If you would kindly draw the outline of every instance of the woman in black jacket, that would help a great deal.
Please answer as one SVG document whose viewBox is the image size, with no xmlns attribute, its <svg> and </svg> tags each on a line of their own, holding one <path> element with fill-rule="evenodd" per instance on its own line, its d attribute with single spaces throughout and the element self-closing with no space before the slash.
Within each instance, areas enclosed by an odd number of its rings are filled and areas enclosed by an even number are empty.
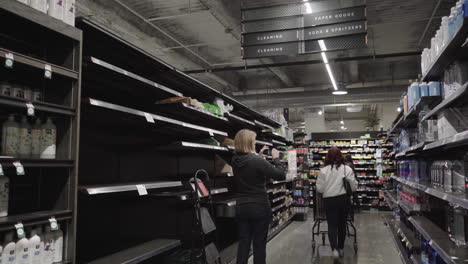
<svg viewBox="0 0 468 264">
<path fill-rule="evenodd" d="M 272 165 L 266 160 L 255 153 L 256 133 L 252 131 L 244 129 L 237 133 L 235 139 L 235 154 L 232 160 L 232 164 L 237 194 L 237 203 L 236 214 L 238 222 L 238 227 L 239 243 L 237 257 L 237 264 L 247 264 L 248 262 L 250 248 L 253 241 L 254 264 L 266 264 L 266 247 L 269 225 L 272 219 L 272 213 L 266 186 L 267 181 L 271 179 L 278 180 L 285 180 L 285 171 L 279 160 L 279 151 L 272 148 L 272 155 L 275 166 Z"/>
</svg>

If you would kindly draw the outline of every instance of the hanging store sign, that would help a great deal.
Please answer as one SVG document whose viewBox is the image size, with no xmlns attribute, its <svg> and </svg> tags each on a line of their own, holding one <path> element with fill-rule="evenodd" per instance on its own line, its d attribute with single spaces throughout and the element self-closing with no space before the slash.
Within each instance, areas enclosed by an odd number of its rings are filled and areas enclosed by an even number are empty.
<svg viewBox="0 0 468 264">
<path fill-rule="evenodd" d="M 304 27 L 309 27 L 321 25 L 326 25 L 338 23 L 348 22 L 352 21 L 365 20 L 367 16 L 367 11 L 365 6 L 360 6 L 356 7 L 333 10 L 326 11 L 314 13 L 304 15 Z"/>
<path fill-rule="evenodd" d="M 365 33 L 367 32 L 367 21 L 359 21 L 355 22 L 342 23 L 331 25 L 322 26 L 307 28 L 304 29 L 304 40 L 324 39 L 326 38 L 342 36 L 349 35 Z"/>
<path fill-rule="evenodd" d="M 292 42 L 290 43 L 284 43 L 264 45 L 253 46 L 243 47 L 242 50 L 242 54 L 243 58 L 253 58 L 266 57 L 275 56 L 288 55 L 299 54 L 300 50 L 301 42 Z"/>
<path fill-rule="evenodd" d="M 333 51 L 349 49 L 366 48 L 367 46 L 367 34 L 359 34 L 357 35 L 351 35 L 332 38 L 325 39 L 324 41 L 327 51 Z M 304 48 L 304 53 L 310 53 L 321 52 L 322 50 L 319 44 L 318 40 L 309 40 L 305 41 Z"/>
<path fill-rule="evenodd" d="M 248 34 L 243 35 L 242 42 L 243 46 L 257 45 L 268 44 L 299 41 L 300 38 L 299 30 L 284 30 L 282 31 L 268 32 Z"/>
</svg>

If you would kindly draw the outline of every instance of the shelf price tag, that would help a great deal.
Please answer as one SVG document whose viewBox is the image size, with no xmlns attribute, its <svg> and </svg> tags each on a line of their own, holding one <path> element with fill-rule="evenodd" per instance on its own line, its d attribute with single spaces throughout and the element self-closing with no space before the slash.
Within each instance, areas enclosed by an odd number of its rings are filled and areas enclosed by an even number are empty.
<svg viewBox="0 0 468 264">
<path fill-rule="evenodd" d="M 5 55 L 5 67 L 9 68 L 13 68 L 14 62 L 14 55 L 12 53 L 8 52 L 6 52 Z"/>
<path fill-rule="evenodd" d="M 124 75 L 128 76 L 129 75 L 127 71 L 125 70 L 123 70 Z"/>
<path fill-rule="evenodd" d="M 23 165 L 18 161 L 14 162 L 13 161 L 13 165 L 16 167 L 16 171 L 17 175 L 25 175 L 25 171 Z"/>
<path fill-rule="evenodd" d="M 141 196 L 148 195 L 148 193 L 146 187 L 143 185 L 136 185 L 137 190 L 139 195 Z"/>
<path fill-rule="evenodd" d="M 45 70 L 44 74 L 45 78 L 50 79 L 52 79 L 52 69 L 51 65 L 45 64 Z"/>
<path fill-rule="evenodd" d="M 25 233 L 23 224 L 20 222 L 15 225 L 15 226 L 18 238 L 23 238 L 25 237 Z"/>
<path fill-rule="evenodd" d="M 147 122 L 151 123 L 155 123 L 154 119 L 152 115 L 148 113 L 144 113 L 145 117 L 147 121 Z"/>
<path fill-rule="evenodd" d="M 35 116 L 35 109 L 34 105 L 30 102 L 28 102 L 27 104 L 26 102 L 27 111 L 27 115 L 30 116 Z"/>
<path fill-rule="evenodd" d="M 57 231 L 58 229 L 58 225 L 57 221 L 55 217 L 53 217 L 49 219 L 50 225 L 52 231 Z"/>
<path fill-rule="evenodd" d="M 0 176 L 4 176 L 4 173 L 2 165 L 0 163 Z"/>
<path fill-rule="evenodd" d="M 212 138 L 214 135 L 214 134 L 212 130 L 209 130 L 209 134 Z"/>
</svg>

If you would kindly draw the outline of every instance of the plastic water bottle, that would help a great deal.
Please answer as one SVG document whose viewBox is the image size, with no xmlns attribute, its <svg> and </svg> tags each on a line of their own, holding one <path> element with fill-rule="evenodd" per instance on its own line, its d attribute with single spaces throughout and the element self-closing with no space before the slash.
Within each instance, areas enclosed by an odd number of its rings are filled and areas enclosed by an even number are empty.
<svg viewBox="0 0 468 264">
<path fill-rule="evenodd" d="M 3 123 L 2 134 L 2 150 L 4 154 L 5 155 L 10 156 L 14 156 L 18 153 L 19 133 L 19 126 L 15 121 L 14 115 L 10 115 L 8 119 L 8 120 Z"/>
<path fill-rule="evenodd" d="M 52 121 L 49 117 L 46 122 L 42 127 L 41 138 L 41 153 L 40 158 L 43 159 L 55 159 L 56 157 L 56 127 L 52 122 Z"/>
<path fill-rule="evenodd" d="M 44 13 L 48 12 L 47 11 L 47 0 L 30 0 L 30 5 L 31 7 Z"/>
</svg>

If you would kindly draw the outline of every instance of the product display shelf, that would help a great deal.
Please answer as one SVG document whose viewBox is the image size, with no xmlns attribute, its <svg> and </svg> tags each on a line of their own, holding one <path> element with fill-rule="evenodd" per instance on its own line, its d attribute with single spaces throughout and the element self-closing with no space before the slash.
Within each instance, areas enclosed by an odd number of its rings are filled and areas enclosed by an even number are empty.
<svg viewBox="0 0 468 264">
<path fill-rule="evenodd" d="M 419 151 L 424 148 L 426 144 L 429 144 L 429 142 L 422 142 L 409 148 L 401 152 L 397 153 L 395 157 L 398 158 L 402 157 L 406 157 L 409 153 L 411 153 Z"/>
<path fill-rule="evenodd" d="M 50 118 L 56 126 L 55 159 L 35 159 L 16 157 L 0 157 L 0 164 L 7 169 L 4 174 L 10 178 L 9 187 L 9 216 L 0 217 L 0 236 L 4 236 L 6 232 L 16 230 L 15 224 L 22 223 L 26 229 L 50 225 L 49 219 L 53 217 L 61 224 L 60 228 L 63 233 L 63 260 L 59 263 L 75 263 L 76 219 L 78 164 L 78 150 L 80 117 L 79 104 L 81 81 L 82 32 L 75 28 L 15 0 L 1 0 L 0 5 L 0 21 L 3 26 L 8 25 L 9 29 L 2 31 L 0 53 L 0 59 L 2 70 L 0 81 L 8 81 L 11 85 L 25 84 L 27 88 L 35 89 L 42 92 L 42 101 L 29 102 L 25 99 L 0 95 L 0 111 L 2 118 L 9 114 L 27 116 L 28 110 L 26 103 L 31 103 L 34 109 L 34 117 L 28 118 L 28 123 L 39 117 L 43 123 L 45 117 Z M 18 176 L 9 172 L 13 161 L 19 161 L 25 168 L 26 176 Z M 5 67 L 8 60 L 13 62 L 10 68 Z"/>
<path fill-rule="evenodd" d="M 116 193 L 129 192 L 133 191 L 134 192 L 138 191 L 138 186 L 144 186 L 144 188 L 148 190 L 157 189 L 176 187 L 182 186 L 182 182 L 178 181 L 171 182 L 154 182 L 123 184 L 106 185 L 86 186 L 80 186 L 79 189 L 82 192 L 88 195 L 96 195 Z"/>
<path fill-rule="evenodd" d="M 428 194 L 443 200 L 460 206 L 468 210 L 468 195 L 464 193 L 460 193 L 446 192 L 442 188 L 438 188 L 431 186 L 427 184 L 419 183 L 414 182 L 399 178 L 399 177 L 392 176 L 392 178 L 404 184 L 413 188 L 418 189 Z"/>
<path fill-rule="evenodd" d="M 227 118 L 232 122 L 236 124 L 242 125 L 247 127 L 248 128 L 256 130 L 258 128 L 255 124 L 255 123 L 239 116 L 232 113 L 226 113 Z"/>
<path fill-rule="evenodd" d="M 105 257 L 89 262 L 89 264 L 104 264 L 117 263 L 134 264 L 144 262 L 144 261 L 169 251 L 181 245 L 181 241 L 177 240 L 169 239 L 156 239 L 139 245 Z"/>
<path fill-rule="evenodd" d="M 156 104 L 153 108 L 155 112 L 167 114 L 178 118 L 183 120 L 192 121 L 201 124 L 213 124 L 221 126 L 225 126 L 228 125 L 228 120 L 226 117 L 217 115 L 210 112 L 204 109 L 200 109 L 188 104 L 184 103 L 170 103 L 168 104 Z"/>
<path fill-rule="evenodd" d="M 388 215 L 389 216 L 384 216 L 385 223 L 386 223 L 392 235 L 393 240 L 397 248 L 398 254 L 403 264 L 412 264 L 413 262 L 409 259 L 407 255 L 404 247 L 401 243 L 399 237 L 398 239 L 397 231 L 395 227 L 392 223 L 392 221 L 394 221 L 392 216 Z"/>
<path fill-rule="evenodd" d="M 87 59 L 88 64 L 88 70 L 93 74 L 92 76 L 96 75 L 98 76 L 100 75 L 109 76 L 110 79 L 113 80 L 112 85 L 118 85 L 116 84 L 123 85 L 134 84 L 136 80 L 140 84 L 144 84 L 146 89 L 147 87 L 152 93 L 161 97 L 171 97 L 175 96 L 182 97 L 182 93 L 176 91 L 158 83 L 121 68 L 99 59 L 94 57 L 91 57 Z M 116 82 L 117 79 L 121 82 Z M 96 66 L 94 67 L 89 66 Z"/>
<path fill-rule="evenodd" d="M 466 58 L 467 54 L 466 49 L 463 45 L 467 37 L 468 31 L 468 20 L 465 16 L 463 22 L 454 34 L 447 44 L 442 50 L 438 56 L 432 63 L 429 67 L 429 70 L 423 74 L 422 80 L 427 82 L 430 81 L 440 81 L 444 74 L 445 69 L 454 61 L 458 59 Z"/>
<path fill-rule="evenodd" d="M 148 118 L 153 119 L 155 128 L 157 127 L 159 122 L 171 125 L 175 125 L 179 129 L 183 128 L 193 130 L 200 132 L 206 133 L 206 137 L 215 135 L 227 136 L 228 134 L 224 132 L 213 129 L 191 124 L 174 119 L 145 112 L 138 110 L 114 104 L 90 98 L 88 99 L 84 99 L 83 102 L 88 104 L 99 109 L 110 111 L 110 114 L 119 115 L 125 114 L 139 117 L 141 124 L 149 123 Z M 133 123 L 138 120 L 132 119 Z"/>
<path fill-rule="evenodd" d="M 429 245 L 435 249 L 446 263 L 451 264 L 459 264 L 468 262 L 468 249 L 461 247 L 456 247 L 454 243 L 449 239 L 449 234 L 438 227 L 429 220 L 423 216 L 413 216 L 408 219 L 412 224 L 415 228 L 425 239 L 429 241 Z"/>
<path fill-rule="evenodd" d="M 68 116 L 76 116 L 76 109 L 60 105 L 43 102 L 33 101 L 35 102 L 30 102 L 26 99 L 0 95 L 0 105 L 11 108 L 15 109 L 15 111 L 20 111 L 26 116 L 28 108 L 26 104 L 31 103 L 34 107 L 36 115 L 41 114 L 63 115 Z"/>
<path fill-rule="evenodd" d="M 228 188 L 213 188 L 210 190 L 210 194 L 213 195 L 217 195 L 227 193 L 229 192 Z"/>
<path fill-rule="evenodd" d="M 288 219 L 281 224 L 276 227 L 272 228 L 269 232 L 268 235 L 268 240 L 270 240 L 280 233 L 282 231 L 291 223 L 293 218 L 294 218 L 296 214 L 292 214 Z"/>
<path fill-rule="evenodd" d="M 77 81 L 79 77 L 79 73 L 70 69 L 60 66 L 51 64 L 47 62 L 36 59 L 25 55 L 8 50 L 0 47 L 0 58 L 6 59 L 7 54 L 13 55 L 14 67 L 16 66 L 16 63 L 25 65 L 26 66 L 31 67 L 39 71 L 44 72 L 46 65 L 51 66 L 52 75 L 60 75 L 64 77 L 73 79 Z"/>
<path fill-rule="evenodd" d="M 460 147 L 465 147 L 468 142 L 468 131 L 464 131 L 447 138 L 428 144 L 424 147 L 423 151 L 430 151 L 435 150 L 439 151 L 442 150 L 455 148 Z"/>
<path fill-rule="evenodd" d="M 272 143 L 260 140 L 256 140 L 256 144 L 259 145 L 263 146 L 263 145 L 271 147 L 273 147 L 273 144 Z"/>
<path fill-rule="evenodd" d="M 283 196 L 282 196 L 272 199 L 271 201 L 274 203 L 278 202 L 287 198 L 286 197 L 285 195 Z"/>
<path fill-rule="evenodd" d="M 422 121 L 426 120 L 436 115 L 440 112 L 446 108 L 451 107 L 457 105 L 461 105 L 466 104 L 467 100 L 467 98 L 466 94 L 468 90 L 468 83 L 465 83 L 463 86 L 447 98 L 443 99 L 441 103 L 436 106 L 427 114 L 422 118 Z"/>
<path fill-rule="evenodd" d="M 286 143 L 289 141 L 283 136 L 278 133 L 274 132 L 262 132 L 262 135 L 266 137 L 271 138 L 275 140 L 280 141 Z"/>
<path fill-rule="evenodd" d="M 281 146 L 287 146 L 287 144 L 283 142 L 273 139 L 272 142 L 274 145 Z"/>
<path fill-rule="evenodd" d="M 254 122 L 255 124 L 263 129 L 273 129 L 275 128 L 271 126 L 257 120 L 254 120 Z"/>
<path fill-rule="evenodd" d="M 0 156 L 0 165 L 5 168 L 15 167 L 13 163 L 14 162 L 20 162 L 24 167 L 29 168 L 27 167 L 34 168 L 57 168 L 62 167 L 71 168 L 75 166 L 75 161 L 70 159 L 71 160 L 53 159 L 38 159 L 20 158 Z"/>
<path fill-rule="evenodd" d="M 3 232 L 8 231 L 15 230 L 15 224 L 20 223 L 20 222 L 26 227 L 36 226 L 49 223 L 49 219 L 53 217 L 58 221 L 63 221 L 72 219 L 73 211 L 69 210 L 52 210 L 50 211 L 42 211 L 23 214 L 6 216 L 7 217 L 0 217 L 0 231 Z"/>
<path fill-rule="evenodd" d="M 397 208 L 399 203 L 395 193 L 391 192 L 393 191 L 386 190 L 388 191 L 384 191 L 384 197 L 387 203 L 391 209 L 395 209 Z"/>
<path fill-rule="evenodd" d="M 0 9 L 6 10 L 8 12 L 12 13 L 33 23 L 41 26 L 65 36 L 69 38 L 79 42 L 82 38 L 81 31 L 75 28 L 50 17 L 45 14 L 15 0 L 2 0 L 0 3 Z"/>
</svg>

